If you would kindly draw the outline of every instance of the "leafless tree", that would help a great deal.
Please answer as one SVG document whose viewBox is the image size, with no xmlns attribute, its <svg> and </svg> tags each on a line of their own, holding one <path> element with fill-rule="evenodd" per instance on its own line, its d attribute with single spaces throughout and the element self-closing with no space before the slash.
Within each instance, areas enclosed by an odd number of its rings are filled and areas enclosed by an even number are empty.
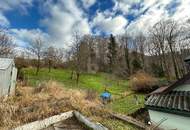
<svg viewBox="0 0 190 130">
<path fill-rule="evenodd" d="M 144 70 L 145 64 L 145 51 L 146 41 L 146 37 L 141 33 L 140 33 L 135 37 L 136 41 L 137 51 L 140 55 L 141 65 Z"/>
<path fill-rule="evenodd" d="M 49 73 L 51 70 L 53 62 L 55 62 L 56 56 L 56 49 L 53 47 L 51 46 L 47 48 L 44 52 L 44 57 L 48 64 Z"/>
<path fill-rule="evenodd" d="M 78 31 L 74 31 L 76 32 L 73 32 L 73 44 L 72 42 L 71 50 L 70 50 L 72 55 L 73 67 L 74 70 L 72 71 L 72 75 L 73 75 L 73 71 L 74 71 L 75 71 L 76 75 L 76 81 L 78 85 L 79 82 L 80 75 L 82 72 L 82 70 L 84 66 L 83 65 L 83 59 L 86 57 L 82 57 L 82 50 L 83 48 L 82 43 L 81 41 L 82 37 Z"/>
<path fill-rule="evenodd" d="M 164 22 L 166 29 L 166 35 L 165 35 L 167 43 L 169 47 L 170 52 L 173 64 L 175 75 L 178 80 L 180 78 L 178 70 L 178 67 L 176 61 L 175 52 L 177 52 L 176 47 L 177 49 L 176 42 L 177 44 L 177 39 L 180 34 L 179 27 L 177 23 L 178 22 L 176 22 L 173 20 L 168 20 Z"/>
<path fill-rule="evenodd" d="M 125 59 L 127 74 L 128 76 L 131 75 L 132 70 L 131 69 L 131 64 L 130 66 L 131 62 L 130 54 L 130 50 L 129 46 L 130 48 L 129 42 L 130 36 L 127 35 L 129 34 L 124 34 L 124 35 L 120 37 L 120 41 L 122 44 L 124 51 L 124 58 L 125 56 L 124 60 Z"/>
<path fill-rule="evenodd" d="M 152 37 L 152 42 L 155 47 L 153 48 L 156 48 L 161 61 L 160 61 L 162 65 L 163 69 L 165 73 L 165 75 L 169 80 L 170 78 L 170 74 L 169 69 L 166 58 L 166 53 L 167 45 L 165 43 L 166 39 L 165 34 L 166 36 L 166 25 L 164 21 L 162 20 L 158 22 L 150 29 L 150 37 Z"/>
<path fill-rule="evenodd" d="M 0 56 L 2 56 L 6 57 L 13 53 L 13 50 L 15 46 L 12 41 L 10 37 L 4 32 L 6 31 L 0 30 Z"/>
<path fill-rule="evenodd" d="M 44 47 L 44 43 L 41 38 L 39 38 L 35 39 L 33 42 L 30 42 L 27 48 L 37 59 L 36 70 L 36 75 L 37 75 L 40 69 L 40 61 L 43 55 Z"/>
</svg>

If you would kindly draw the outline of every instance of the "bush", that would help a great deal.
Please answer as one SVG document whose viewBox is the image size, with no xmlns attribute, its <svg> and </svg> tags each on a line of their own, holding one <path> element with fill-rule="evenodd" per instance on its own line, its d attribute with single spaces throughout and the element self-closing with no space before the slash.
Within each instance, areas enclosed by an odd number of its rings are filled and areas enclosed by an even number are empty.
<svg viewBox="0 0 190 130">
<path fill-rule="evenodd" d="M 138 72 L 130 77 L 129 83 L 132 89 L 133 90 L 139 92 L 150 92 L 156 88 L 157 88 L 157 86 L 158 80 L 150 75 L 142 71 L 138 71 Z"/>
</svg>

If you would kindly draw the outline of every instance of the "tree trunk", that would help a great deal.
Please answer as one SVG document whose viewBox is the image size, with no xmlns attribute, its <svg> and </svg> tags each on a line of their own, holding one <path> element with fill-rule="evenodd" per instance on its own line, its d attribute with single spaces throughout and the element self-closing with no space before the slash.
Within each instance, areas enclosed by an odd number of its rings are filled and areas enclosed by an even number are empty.
<svg viewBox="0 0 190 130">
<path fill-rule="evenodd" d="M 49 65 L 48 64 L 49 72 L 50 74 L 51 70 L 51 61 L 50 59 L 48 63 Z"/>
<path fill-rule="evenodd" d="M 80 75 L 80 73 L 78 72 L 75 74 L 77 75 L 76 80 L 78 86 Z"/>
<path fill-rule="evenodd" d="M 125 59 L 127 67 L 127 70 L 130 77 L 131 74 L 131 69 L 130 65 L 129 52 L 127 47 L 125 47 Z M 127 45 L 126 44 L 126 46 L 127 46 Z"/>
<path fill-rule="evenodd" d="M 40 57 L 38 56 L 37 64 L 36 75 L 38 75 L 40 67 Z"/>
<path fill-rule="evenodd" d="M 73 75 L 74 71 L 72 69 L 71 74 L 70 80 L 71 79 L 72 80 L 73 79 Z"/>
<path fill-rule="evenodd" d="M 173 51 L 171 43 L 169 43 L 169 46 L 171 53 L 172 60 L 175 73 L 176 79 L 179 79 L 179 76 L 177 66 L 175 59 L 175 56 L 173 55 L 175 55 Z"/>
<path fill-rule="evenodd" d="M 162 46 L 161 48 L 162 52 L 161 56 L 162 54 L 163 61 L 164 71 L 167 79 L 170 80 L 171 77 L 170 76 L 169 70 L 166 60 L 165 52 Z"/>
</svg>

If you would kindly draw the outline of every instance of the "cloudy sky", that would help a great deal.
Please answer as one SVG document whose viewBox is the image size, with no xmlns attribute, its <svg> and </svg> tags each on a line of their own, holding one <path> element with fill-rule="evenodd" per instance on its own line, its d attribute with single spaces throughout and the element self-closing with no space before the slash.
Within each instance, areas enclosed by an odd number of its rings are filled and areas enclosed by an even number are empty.
<svg viewBox="0 0 190 130">
<path fill-rule="evenodd" d="M 117 35 L 127 32 L 134 34 L 140 31 L 146 32 L 147 29 L 162 18 L 172 18 L 176 20 L 182 21 L 187 20 L 190 16 L 190 0 L 0 0 L 0 27 L 5 28 L 14 40 L 17 45 L 21 46 L 25 46 L 29 42 L 34 39 L 40 36 L 42 38 L 46 40 L 52 45 L 59 47 L 64 47 L 71 43 L 72 39 L 72 33 L 77 30 L 82 34 L 103 35 L 108 35 L 112 34 Z"/>
</svg>

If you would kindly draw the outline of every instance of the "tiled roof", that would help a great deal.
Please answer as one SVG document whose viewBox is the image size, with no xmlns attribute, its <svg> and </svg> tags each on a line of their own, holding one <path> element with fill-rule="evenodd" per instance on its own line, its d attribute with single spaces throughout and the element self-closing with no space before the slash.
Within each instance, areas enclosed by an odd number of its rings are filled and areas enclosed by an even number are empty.
<svg viewBox="0 0 190 130">
<path fill-rule="evenodd" d="M 190 112 L 190 91 L 171 91 L 171 92 L 164 94 L 154 94 L 149 97 L 145 103 L 146 106 L 161 108 L 165 108 L 165 109 L 181 111 Z"/>
</svg>

